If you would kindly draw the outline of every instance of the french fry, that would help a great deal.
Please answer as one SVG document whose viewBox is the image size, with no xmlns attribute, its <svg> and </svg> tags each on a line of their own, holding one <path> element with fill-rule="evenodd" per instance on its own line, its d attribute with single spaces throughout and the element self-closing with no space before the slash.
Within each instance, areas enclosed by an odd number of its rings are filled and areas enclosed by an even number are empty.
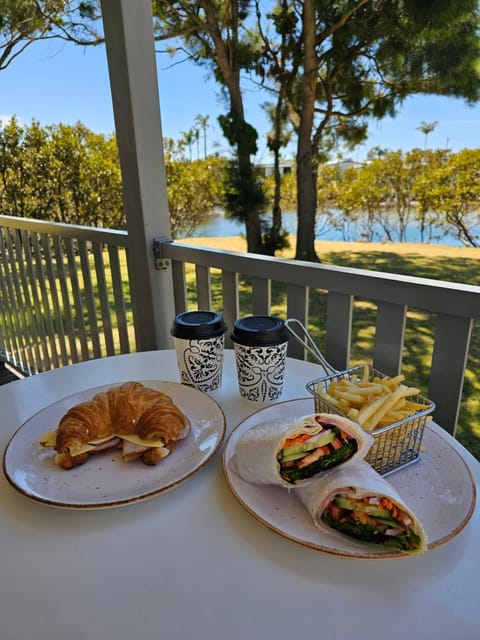
<svg viewBox="0 0 480 640">
<path fill-rule="evenodd" d="M 350 408 L 347 414 L 347 417 L 351 419 L 353 421 L 358 422 L 358 418 L 359 410 L 354 408 Z"/>
<path fill-rule="evenodd" d="M 350 402 L 351 403 L 357 403 L 362 404 L 363 400 L 363 399 L 362 395 L 341 391 L 337 391 L 336 397 L 340 400 L 343 399 Z"/>
<path fill-rule="evenodd" d="M 381 420 L 396 406 L 397 402 L 408 394 L 409 389 L 401 384 L 392 394 L 380 397 L 381 402 L 368 419 L 362 419 L 361 412 L 359 415 L 359 423 L 366 431 L 373 431 Z"/>
</svg>

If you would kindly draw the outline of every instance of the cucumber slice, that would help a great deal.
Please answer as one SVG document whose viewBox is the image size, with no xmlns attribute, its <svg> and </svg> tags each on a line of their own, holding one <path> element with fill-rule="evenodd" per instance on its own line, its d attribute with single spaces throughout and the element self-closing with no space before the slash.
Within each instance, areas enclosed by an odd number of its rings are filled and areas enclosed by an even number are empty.
<svg viewBox="0 0 480 640">
<path fill-rule="evenodd" d="M 304 457 L 310 452 L 306 451 L 301 451 L 296 453 L 292 453 L 288 455 L 283 455 L 281 458 L 281 462 L 286 462 L 299 459 Z"/>
<path fill-rule="evenodd" d="M 349 510 L 353 510 L 358 509 L 359 505 L 358 501 L 350 500 L 349 498 L 342 496 L 337 496 L 334 501 L 336 505 L 337 506 L 341 508 Z"/>
<path fill-rule="evenodd" d="M 392 516 L 389 510 L 385 508 L 379 507 L 375 505 L 370 505 L 366 504 L 361 507 L 367 514 L 371 516 L 376 518 L 380 518 L 391 521 L 394 521 Z"/>
<path fill-rule="evenodd" d="M 290 456 L 298 454 L 302 454 L 302 455 L 319 447 L 327 445 L 335 439 L 336 435 L 333 431 L 330 430 L 320 434 L 309 442 L 302 444 L 294 445 L 282 449 L 282 460 L 287 458 L 292 459 Z"/>
<path fill-rule="evenodd" d="M 362 511 L 368 515 L 383 521 L 387 524 L 396 523 L 388 509 L 374 505 L 369 504 L 359 501 L 350 499 L 344 496 L 337 496 L 335 499 L 335 504 L 339 507 L 345 509 Z"/>
</svg>

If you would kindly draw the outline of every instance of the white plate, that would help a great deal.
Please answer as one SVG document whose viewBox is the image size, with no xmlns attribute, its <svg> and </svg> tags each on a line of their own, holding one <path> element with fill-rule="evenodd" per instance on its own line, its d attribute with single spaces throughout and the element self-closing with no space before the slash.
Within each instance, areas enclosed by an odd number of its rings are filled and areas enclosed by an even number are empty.
<svg viewBox="0 0 480 640">
<path fill-rule="evenodd" d="M 8 481 L 22 494 L 37 501 L 53 506 L 74 509 L 94 509 L 120 506 L 144 500 L 172 488 L 190 477 L 208 462 L 222 442 L 225 432 L 225 416 L 216 402 L 207 395 L 193 388 L 171 382 L 146 380 L 141 382 L 146 386 L 159 390 L 171 396 L 176 405 L 188 416 L 191 422 L 191 429 L 187 438 L 176 446 L 170 455 L 155 466 L 148 466 L 140 461 L 126 462 L 121 459 L 120 451 L 114 449 L 91 456 L 84 464 L 67 471 L 54 464 L 53 449 L 45 449 L 37 441 L 48 429 L 55 429 L 60 419 L 71 406 L 92 398 L 95 394 L 116 385 L 105 385 L 71 395 L 43 409 L 28 420 L 17 430 L 6 447 L 3 460 L 3 468 Z"/>
<path fill-rule="evenodd" d="M 306 509 L 293 493 L 281 487 L 250 484 L 238 476 L 230 466 L 238 439 L 248 429 L 265 420 L 306 415 L 313 410 L 310 398 L 278 403 L 258 411 L 242 421 L 232 433 L 225 446 L 223 456 L 223 469 L 229 488 L 245 509 L 264 525 L 281 535 L 303 545 L 336 555 L 366 559 L 406 558 L 406 554 L 368 543 L 362 543 L 335 532 L 323 532 L 314 527 L 312 520 Z M 430 550 L 447 542 L 463 529 L 471 517 L 475 506 L 476 496 L 475 486 L 471 473 L 463 459 L 441 435 L 426 425 L 420 459 L 413 464 L 388 476 L 388 480 L 397 490 L 421 521 L 428 537 Z"/>
</svg>

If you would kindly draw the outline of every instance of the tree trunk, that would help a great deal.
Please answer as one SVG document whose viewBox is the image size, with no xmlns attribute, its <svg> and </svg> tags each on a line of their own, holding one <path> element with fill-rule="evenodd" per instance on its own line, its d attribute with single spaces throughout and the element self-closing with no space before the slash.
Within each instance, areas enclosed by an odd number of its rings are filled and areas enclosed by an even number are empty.
<svg viewBox="0 0 480 640">
<path fill-rule="evenodd" d="M 250 140 L 247 135 L 242 135 L 242 126 L 237 126 L 236 145 L 240 180 L 244 188 L 252 184 L 252 191 L 255 181 L 254 168 L 251 158 L 252 149 Z M 264 253 L 261 231 L 260 220 L 260 213 L 257 207 L 253 205 L 243 211 L 245 223 L 247 247 L 247 252 L 258 253 Z M 230 97 L 232 120 L 237 123 L 246 124 L 244 116 L 243 104 L 239 82 L 230 84 L 227 81 Z"/>
<path fill-rule="evenodd" d="M 272 211 L 272 224 L 268 235 L 264 243 L 265 254 L 274 256 L 276 251 L 283 246 L 281 237 L 282 233 L 281 185 L 282 179 L 280 168 L 280 150 L 281 128 L 281 117 L 280 113 L 282 106 L 282 94 L 281 91 L 277 103 L 274 123 L 275 135 L 275 142 L 273 146 L 274 158 L 274 191 Z"/>
<path fill-rule="evenodd" d="M 317 203 L 317 195 L 316 191 L 317 173 L 316 167 L 312 160 L 312 155 L 310 150 L 301 150 L 299 145 L 297 175 L 297 214 L 298 218 L 297 229 L 297 238 L 295 259 L 319 262 L 321 262 L 315 251 L 315 223 Z"/>
<path fill-rule="evenodd" d="M 247 248 L 247 252 L 263 254 L 264 252 L 260 223 L 260 213 L 256 207 L 252 207 L 244 211 Z M 237 149 L 240 177 L 244 185 L 252 185 L 255 179 L 254 174 L 254 168 L 250 158 L 250 152 L 244 150 L 242 141 L 237 141 Z"/>
<path fill-rule="evenodd" d="M 316 157 L 313 153 L 311 137 L 314 120 L 314 112 L 318 74 L 318 64 L 315 45 L 315 15 L 314 0 L 305 0 L 303 13 L 304 71 L 301 82 L 302 103 L 298 135 L 297 158 L 297 214 L 298 218 L 297 239 L 295 259 L 320 262 L 315 250 L 315 220 L 317 204 L 317 194 L 316 187 L 318 168 Z"/>
<path fill-rule="evenodd" d="M 218 19 L 216 3 L 211 0 L 206 0 L 199 3 L 205 11 L 206 19 L 209 30 L 215 49 L 213 57 L 221 74 L 223 83 L 227 89 L 230 101 L 230 116 L 235 129 L 229 139 L 230 144 L 236 148 L 240 181 L 246 190 L 254 191 L 255 179 L 254 167 L 250 157 L 256 153 L 256 143 L 253 150 L 250 136 L 246 134 L 249 126 L 245 119 L 243 100 L 240 83 L 240 66 L 238 60 L 238 34 L 240 21 L 239 14 L 239 1 L 232 2 L 229 7 L 230 13 L 229 40 L 227 44 L 222 37 Z M 263 253 L 263 246 L 260 223 L 260 212 L 256 206 L 250 206 L 242 212 L 245 222 L 247 246 L 247 252 Z"/>
</svg>

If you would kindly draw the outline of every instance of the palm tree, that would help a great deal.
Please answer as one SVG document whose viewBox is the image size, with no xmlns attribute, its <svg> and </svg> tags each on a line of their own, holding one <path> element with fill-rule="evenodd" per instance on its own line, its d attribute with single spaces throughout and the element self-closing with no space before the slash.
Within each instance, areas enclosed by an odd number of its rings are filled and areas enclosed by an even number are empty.
<svg viewBox="0 0 480 640">
<path fill-rule="evenodd" d="M 204 160 L 207 156 L 207 136 L 206 131 L 208 127 L 208 123 L 209 117 L 208 115 L 204 116 L 198 114 L 195 119 L 195 123 L 201 128 L 203 132 L 204 152 Z"/>
<path fill-rule="evenodd" d="M 425 135 L 425 143 L 424 147 L 426 151 L 427 145 L 427 139 L 429 134 L 434 131 L 434 130 L 438 124 L 438 121 L 433 121 L 435 122 L 428 123 L 422 120 L 418 128 L 416 129 L 420 131 Z"/>
<path fill-rule="evenodd" d="M 197 138 L 195 131 L 196 130 L 190 129 L 188 131 L 184 132 L 180 132 L 182 135 L 183 141 L 188 148 L 189 150 L 189 157 L 190 163 L 192 160 L 192 146 Z"/>
</svg>

